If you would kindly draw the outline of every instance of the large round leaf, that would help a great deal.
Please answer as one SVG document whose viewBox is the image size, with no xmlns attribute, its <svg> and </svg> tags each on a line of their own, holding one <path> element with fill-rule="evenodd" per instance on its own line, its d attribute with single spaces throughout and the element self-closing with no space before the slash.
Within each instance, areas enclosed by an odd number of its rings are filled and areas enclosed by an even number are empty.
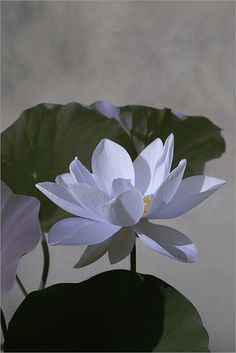
<svg viewBox="0 0 236 353">
<path fill-rule="evenodd" d="M 168 108 L 160 109 L 145 106 L 133 105 L 129 105 L 121 107 L 117 107 L 106 101 L 97 101 L 89 107 L 103 114 L 109 118 L 114 117 L 131 137 L 138 152 L 159 136 L 164 141 L 170 133 L 174 133 L 175 137 L 175 149 L 173 167 L 175 167 L 181 159 L 187 158 L 188 164 L 185 172 L 185 176 L 189 176 L 203 173 L 205 162 L 215 158 L 219 158 L 225 150 L 225 143 L 221 133 L 221 129 L 205 117 L 199 116 L 187 116 Z"/>
<path fill-rule="evenodd" d="M 81 283 L 75 284 L 58 284 L 30 294 L 19 307 L 11 320 L 5 344 L 5 351 L 175 351 L 208 351 L 208 335 L 195 308 L 188 300 L 172 287 L 153 276 L 140 274 L 124 270 L 116 270 L 103 273 Z"/>
<path fill-rule="evenodd" d="M 89 109 L 82 105 L 77 103 L 70 103 L 65 105 L 44 104 L 40 104 L 23 112 L 17 121 L 2 133 L 2 180 L 16 193 L 31 195 L 35 196 L 41 200 L 41 219 L 46 230 L 59 219 L 64 218 L 68 215 L 57 207 L 40 192 L 36 189 L 35 184 L 44 181 L 54 181 L 55 177 L 60 174 L 68 171 L 70 162 L 77 156 L 89 169 L 92 152 L 101 139 L 105 137 L 111 139 L 124 146 L 130 153 L 133 158 L 136 153 L 131 140 L 118 122 L 113 119 L 108 119 L 95 110 Z"/>
</svg>

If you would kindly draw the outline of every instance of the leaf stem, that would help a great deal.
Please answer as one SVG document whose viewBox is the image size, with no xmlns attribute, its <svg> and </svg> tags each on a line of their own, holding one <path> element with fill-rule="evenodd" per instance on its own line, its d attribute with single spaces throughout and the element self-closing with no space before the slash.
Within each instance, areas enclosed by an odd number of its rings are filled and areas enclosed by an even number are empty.
<svg viewBox="0 0 236 353">
<path fill-rule="evenodd" d="M 134 242 L 134 246 L 131 253 L 130 258 L 130 269 L 131 271 L 136 272 L 136 245 Z"/>
<path fill-rule="evenodd" d="M 41 289 L 45 288 L 48 275 L 50 263 L 50 258 L 49 251 L 45 234 L 43 232 L 43 239 L 41 242 L 43 252 L 44 260 L 43 270 L 41 280 L 39 287 L 39 289 Z"/>
<path fill-rule="evenodd" d="M 20 288 L 24 296 L 26 297 L 28 293 L 27 292 L 20 279 L 17 274 L 16 276 L 16 281 Z"/>
<path fill-rule="evenodd" d="M 7 326 L 4 314 L 2 308 L 1 309 L 1 326 L 4 339 L 4 341 L 5 341 L 7 333 Z"/>
</svg>

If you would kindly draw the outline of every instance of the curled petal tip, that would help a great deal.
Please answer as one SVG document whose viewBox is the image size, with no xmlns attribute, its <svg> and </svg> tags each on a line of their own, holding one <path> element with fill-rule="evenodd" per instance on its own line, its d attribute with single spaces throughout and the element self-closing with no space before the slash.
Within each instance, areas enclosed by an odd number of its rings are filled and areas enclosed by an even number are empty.
<svg viewBox="0 0 236 353">
<path fill-rule="evenodd" d="M 115 144 L 115 142 L 107 138 L 103 138 L 101 141 L 104 145 L 109 143 L 110 145 L 111 143 Z"/>
<path fill-rule="evenodd" d="M 182 165 L 187 163 L 187 159 L 182 159 L 179 163 L 179 165 Z"/>
<path fill-rule="evenodd" d="M 226 180 L 218 178 L 211 177 L 207 176 L 204 177 L 211 179 L 209 180 L 212 180 L 212 188 L 216 187 L 219 188 L 225 184 L 226 182 Z"/>
<path fill-rule="evenodd" d="M 101 139 L 101 140 L 98 144 L 95 149 L 102 146 L 103 147 L 108 139 L 106 138 L 105 138 Z"/>
<path fill-rule="evenodd" d="M 38 190 L 42 191 L 44 188 L 44 184 L 46 184 L 46 182 L 43 182 L 35 184 L 35 186 Z"/>
<path fill-rule="evenodd" d="M 196 246 L 193 242 L 191 245 L 188 245 L 188 250 L 186 252 L 187 258 L 186 262 L 189 263 L 195 263 L 197 261 L 198 257 L 198 251 Z"/>
</svg>

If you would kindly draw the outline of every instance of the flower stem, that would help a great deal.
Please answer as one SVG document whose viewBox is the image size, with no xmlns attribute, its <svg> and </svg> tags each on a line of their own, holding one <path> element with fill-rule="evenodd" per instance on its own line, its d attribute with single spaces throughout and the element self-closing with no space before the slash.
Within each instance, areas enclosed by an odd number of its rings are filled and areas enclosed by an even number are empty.
<svg viewBox="0 0 236 353">
<path fill-rule="evenodd" d="M 7 331 L 7 326 L 4 314 L 2 308 L 1 309 L 1 326 L 4 339 L 5 341 L 6 337 Z"/>
<path fill-rule="evenodd" d="M 16 275 L 16 279 L 17 283 L 19 286 L 24 296 L 26 297 L 28 293 L 27 292 L 20 279 L 18 276 L 19 275 Z"/>
<path fill-rule="evenodd" d="M 39 287 L 39 289 L 41 289 L 45 288 L 48 275 L 50 262 L 50 258 L 49 251 L 46 238 L 44 232 L 43 235 L 43 239 L 41 243 L 44 257 L 44 262 L 42 275 L 41 280 Z"/>
<path fill-rule="evenodd" d="M 130 258 L 130 269 L 131 271 L 136 272 L 136 245 L 134 242 L 134 246 L 131 253 Z"/>
</svg>

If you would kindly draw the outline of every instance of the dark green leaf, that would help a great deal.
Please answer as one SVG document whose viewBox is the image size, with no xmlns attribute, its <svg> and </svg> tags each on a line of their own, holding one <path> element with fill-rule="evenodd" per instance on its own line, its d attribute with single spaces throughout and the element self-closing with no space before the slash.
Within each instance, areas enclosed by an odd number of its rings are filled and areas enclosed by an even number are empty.
<svg viewBox="0 0 236 353">
<path fill-rule="evenodd" d="M 11 320 L 5 344 L 5 351 L 175 351 L 208 351 L 208 335 L 194 306 L 182 295 L 169 285 L 153 276 L 140 274 L 123 270 L 116 270 L 103 273 L 79 284 L 58 284 L 30 294 L 19 307 Z"/>
<path fill-rule="evenodd" d="M 180 352 L 208 352 L 208 335 L 202 324 L 200 317 L 193 305 L 181 294 L 170 286 L 166 286 L 163 291 L 165 298 L 164 330 L 161 339 L 153 350 L 156 352 L 173 352 L 171 351 Z"/>
<path fill-rule="evenodd" d="M 195 116 L 184 116 L 181 114 L 172 112 L 169 108 L 159 109 L 142 106 L 126 106 L 120 108 L 120 118 L 122 123 L 130 133 L 137 150 L 139 152 L 148 144 L 158 137 L 164 141 L 170 133 L 174 133 L 175 139 L 175 148 L 174 159 L 172 167 L 175 167 L 181 159 L 187 159 L 188 164 L 186 169 L 185 176 L 198 175 L 203 173 L 205 163 L 210 160 L 215 158 L 219 158 L 225 150 L 225 143 L 220 131 L 222 130 L 205 117 Z"/>
</svg>

